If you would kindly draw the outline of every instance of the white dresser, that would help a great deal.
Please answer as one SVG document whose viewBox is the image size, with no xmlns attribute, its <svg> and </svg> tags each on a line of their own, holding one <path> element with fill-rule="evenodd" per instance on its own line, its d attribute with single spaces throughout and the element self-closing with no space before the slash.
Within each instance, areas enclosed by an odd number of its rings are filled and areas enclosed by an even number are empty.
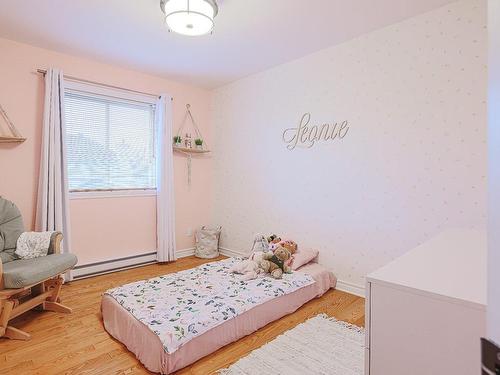
<svg viewBox="0 0 500 375">
<path fill-rule="evenodd" d="M 480 373 L 480 337 L 486 333 L 487 246 L 485 233 L 473 230 L 450 230 L 441 234 L 367 276 L 366 331 L 366 375 L 474 375 Z"/>
</svg>

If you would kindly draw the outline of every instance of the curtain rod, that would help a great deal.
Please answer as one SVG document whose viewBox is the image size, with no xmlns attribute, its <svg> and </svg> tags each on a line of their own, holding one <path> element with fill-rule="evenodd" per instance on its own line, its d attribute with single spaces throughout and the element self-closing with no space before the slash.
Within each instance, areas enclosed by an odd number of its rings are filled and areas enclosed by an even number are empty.
<svg viewBox="0 0 500 375">
<path fill-rule="evenodd" d="M 149 96 L 157 98 L 159 98 L 159 95 L 130 89 L 122 87 L 102 83 L 84 79 L 77 78 L 72 76 L 64 75 L 64 77 L 70 80 L 92 84 L 103 86 L 110 88 L 117 89 L 140 94 Z M 37 69 L 37 71 L 36 72 L 41 74 L 46 75 L 47 71 L 46 69 Z M 170 99 L 173 101 L 173 98 Z"/>
</svg>

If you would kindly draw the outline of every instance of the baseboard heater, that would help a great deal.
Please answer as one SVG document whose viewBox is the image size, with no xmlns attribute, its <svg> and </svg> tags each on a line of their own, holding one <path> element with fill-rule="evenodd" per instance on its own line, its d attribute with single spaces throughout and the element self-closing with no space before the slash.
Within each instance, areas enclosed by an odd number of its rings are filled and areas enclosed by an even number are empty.
<svg viewBox="0 0 500 375">
<path fill-rule="evenodd" d="M 75 266 L 72 272 L 74 280 L 110 273 L 156 263 L 156 252 L 147 253 L 131 256 L 94 263 Z"/>
</svg>

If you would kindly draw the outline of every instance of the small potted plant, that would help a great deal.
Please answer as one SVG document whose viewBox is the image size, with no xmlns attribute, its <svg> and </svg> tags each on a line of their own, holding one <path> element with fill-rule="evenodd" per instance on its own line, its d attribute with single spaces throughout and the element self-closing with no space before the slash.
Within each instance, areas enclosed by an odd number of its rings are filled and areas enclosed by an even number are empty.
<svg viewBox="0 0 500 375">
<path fill-rule="evenodd" d="M 197 138 L 196 140 L 195 138 L 195 142 L 194 140 L 197 149 L 202 150 L 203 148 L 203 140 L 199 138 Z"/>
<path fill-rule="evenodd" d="M 176 136 L 173 137 L 174 146 L 177 147 L 181 147 L 181 145 L 182 141 L 181 136 L 176 135 Z"/>
</svg>

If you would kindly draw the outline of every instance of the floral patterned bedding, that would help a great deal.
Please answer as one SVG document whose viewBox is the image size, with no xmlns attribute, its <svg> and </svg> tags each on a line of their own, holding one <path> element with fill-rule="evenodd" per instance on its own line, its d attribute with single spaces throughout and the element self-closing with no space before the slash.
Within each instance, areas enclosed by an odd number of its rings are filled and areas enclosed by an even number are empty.
<svg viewBox="0 0 500 375">
<path fill-rule="evenodd" d="M 104 292 L 113 298 L 136 318 L 150 329 L 159 337 L 166 352 L 171 353 L 193 338 L 271 299 L 288 294 L 315 282 L 310 275 L 298 272 L 283 275 L 283 279 L 277 280 L 265 274 L 254 280 L 243 281 L 241 276 L 229 272 L 232 265 L 243 260 L 238 258 L 230 258 L 224 260 L 205 264 L 192 269 L 128 284 Z"/>
</svg>

